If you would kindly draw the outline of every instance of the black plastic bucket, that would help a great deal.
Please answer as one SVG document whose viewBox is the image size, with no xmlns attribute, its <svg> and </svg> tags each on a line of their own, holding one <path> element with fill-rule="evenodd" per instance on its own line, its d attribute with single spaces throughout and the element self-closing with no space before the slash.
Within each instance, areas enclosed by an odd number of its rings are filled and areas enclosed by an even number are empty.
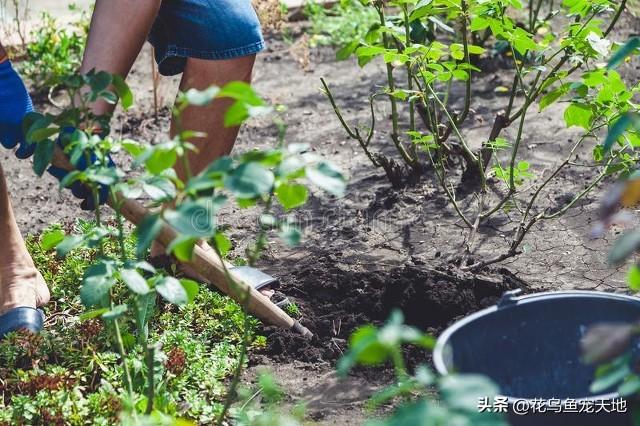
<svg viewBox="0 0 640 426">
<path fill-rule="evenodd" d="M 444 375 L 451 372 L 483 374 L 492 379 L 500 388 L 502 395 L 479 402 L 479 409 L 503 411 L 505 404 L 511 425 L 550 425 L 611 426 L 632 424 L 630 403 L 620 398 L 613 388 L 596 396 L 588 391 L 594 379 L 595 368 L 580 361 L 580 341 L 589 326 L 600 322 L 630 322 L 640 320 L 640 298 L 600 292 L 578 291 L 541 293 L 518 297 L 516 291 L 506 293 L 497 305 L 480 311 L 457 322 L 442 333 L 437 342 L 434 352 L 434 363 L 438 372 Z"/>
</svg>

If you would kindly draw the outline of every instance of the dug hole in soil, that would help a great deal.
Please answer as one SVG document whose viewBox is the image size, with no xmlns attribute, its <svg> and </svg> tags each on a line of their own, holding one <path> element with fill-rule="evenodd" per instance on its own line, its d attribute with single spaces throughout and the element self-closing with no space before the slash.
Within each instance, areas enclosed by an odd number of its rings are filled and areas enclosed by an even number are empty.
<svg viewBox="0 0 640 426">
<path fill-rule="evenodd" d="M 367 324 L 381 325 L 387 318 L 395 308 L 403 312 L 406 323 L 435 334 L 458 318 L 494 304 L 504 292 L 518 288 L 526 291 L 530 287 L 506 269 L 500 268 L 488 270 L 481 274 L 464 273 L 453 267 L 442 266 L 431 268 L 417 260 L 403 266 L 384 271 L 373 271 L 359 270 L 350 265 L 341 263 L 338 253 L 314 259 L 303 265 L 298 264 L 295 271 L 281 279 L 283 293 L 294 297 L 304 315 L 299 321 L 314 333 L 313 339 L 308 339 L 295 332 L 274 327 L 266 327 L 267 345 L 265 353 L 274 360 L 284 362 L 298 360 L 307 362 L 332 361 L 342 356 L 346 348 L 349 335 L 360 326 Z M 411 351 L 410 365 L 427 360 L 428 354 L 424 351 Z"/>
</svg>

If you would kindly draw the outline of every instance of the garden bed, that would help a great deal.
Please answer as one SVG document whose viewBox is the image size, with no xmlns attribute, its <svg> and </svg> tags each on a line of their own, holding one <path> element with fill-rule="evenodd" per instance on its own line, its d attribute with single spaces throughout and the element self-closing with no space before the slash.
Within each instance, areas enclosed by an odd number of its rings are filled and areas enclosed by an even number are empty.
<svg viewBox="0 0 640 426">
<path fill-rule="evenodd" d="M 269 50 L 260 56 L 256 70 L 256 89 L 272 102 L 287 105 L 288 142 L 309 143 L 316 152 L 340 166 L 351 178 L 346 198 L 312 197 L 310 204 L 297 214 L 306 231 L 304 244 L 293 249 L 277 244 L 271 246 L 260 266 L 281 279 L 282 289 L 300 308 L 300 321 L 316 335 L 310 342 L 288 332 L 267 327 L 262 331 L 267 337 L 267 348 L 254 352 L 246 379 L 250 381 L 261 367 L 271 368 L 287 389 L 289 401 L 308 400 L 310 417 L 331 424 L 361 424 L 364 402 L 385 380 L 385 374 L 359 372 L 340 385 L 331 373 L 336 359 L 345 351 L 347 337 L 359 325 L 370 322 L 380 325 L 394 308 L 402 309 L 409 323 L 436 334 L 455 319 L 494 303 L 504 291 L 520 287 L 532 291 L 551 289 L 625 290 L 624 272 L 606 265 L 607 239 L 588 240 L 588 233 L 596 214 L 596 196 L 583 199 L 580 205 L 559 220 L 535 226 L 524 242 L 525 253 L 498 266 L 475 274 L 460 272 L 451 262 L 459 260 L 466 231 L 437 189 L 437 183 L 426 178 L 416 185 L 393 190 L 379 170 L 373 170 L 355 142 L 347 139 L 324 95 L 319 90 L 319 77 L 328 77 L 345 115 L 351 119 L 367 120 L 367 95 L 377 84 L 381 65 L 371 64 L 362 70 L 349 62 L 335 62 L 333 49 L 308 50 L 298 37 L 293 47 L 276 37 L 269 39 Z M 34 184 L 29 163 L 18 161 L 8 152 L 0 153 L 21 228 L 26 233 L 36 233 L 52 222 L 71 223 L 80 215 L 76 202 L 67 192 L 57 193 L 57 182 L 48 177 Z M 162 108 L 157 121 L 154 116 L 149 71 L 149 52 L 145 49 L 129 80 L 138 101 L 132 115 L 115 117 L 114 128 L 135 139 L 161 140 L 168 129 L 169 109 Z M 525 157 L 534 170 L 542 171 L 568 151 L 576 132 L 565 128 L 561 105 L 553 105 L 533 118 Z M 512 79 L 512 70 L 500 69 L 479 76 L 473 90 L 481 101 L 465 131 L 472 135 L 485 135 L 504 100 L 496 89 Z M 584 188 L 596 170 L 587 168 L 565 173 L 550 187 L 544 205 L 553 207 Z M 233 225 L 234 254 L 242 255 L 249 234 L 255 227 L 258 212 L 230 209 L 222 214 L 223 220 Z M 243 128 L 236 151 L 271 146 L 277 138 L 274 129 L 256 119 Z M 500 249 L 507 237 L 501 234 L 507 218 L 501 217 L 479 228 L 480 256 Z M 640 30 L 636 19 L 625 15 L 616 37 L 621 39 Z M 160 88 L 166 103 L 171 101 L 176 79 Z M 381 125 L 373 142 L 384 142 L 390 130 Z M 410 354 L 418 361 L 428 358 L 417 351 Z M 335 408 L 339 395 L 345 396 L 347 403 Z M 585 148 L 577 156 L 588 157 L 591 152 Z M 294 33 L 300 37 L 304 27 L 294 27 Z M 464 204 L 474 200 L 462 198 Z"/>
</svg>

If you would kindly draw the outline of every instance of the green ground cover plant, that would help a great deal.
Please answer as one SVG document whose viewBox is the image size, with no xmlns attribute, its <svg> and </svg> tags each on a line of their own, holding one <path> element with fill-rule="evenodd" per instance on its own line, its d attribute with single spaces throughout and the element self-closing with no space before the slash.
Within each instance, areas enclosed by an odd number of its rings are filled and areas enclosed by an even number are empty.
<svg viewBox="0 0 640 426">
<path fill-rule="evenodd" d="M 284 143 L 286 127 L 276 113 L 274 118 L 280 139 L 276 147 L 262 151 L 253 150 L 235 157 L 220 157 L 201 173 L 192 174 L 185 154 L 195 149 L 188 141 L 197 133 L 180 128 L 180 114 L 190 105 L 203 106 L 218 98 L 230 98 L 233 102 L 225 116 L 225 125 L 236 126 L 249 118 L 275 112 L 245 83 L 236 82 L 202 91 L 191 90 L 179 95 L 173 111 L 179 130 L 176 138 L 155 145 L 105 136 L 110 117 L 97 117 L 89 112 L 88 105 L 99 98 L 112 102 L 119 100 L 126 111 L 133 103 L 132 93 L 121 78 L 102 72 L 65 77 L 63 85 L 72 104 L 57 114 L 32 113 L 24 120 L 28 142 L 37 144 L 33 165 L 36 174 L 42 175 L 53 159 L 56 149 L 62 148 L 76 168 L 60 181 L 62 187 L 80 183 L 87 192 L 86 206 L 93 206 L 95 220 L 92 226 L 75 227 L 70 234 L 59 228 L 49 230 L 41 238 L 42 250 L 55 250 L 57 257 L 67 259 L 76 276 L 71 277 L 76 287 L 81 275 L 79 292 L 65 296 L 66 303 L 73 304 L 80 325 L 95 324 L 103 329 L 102 350 L 94 350 L 92 355 L 110 359 L 105 367 L 112 375 L 106 384 L 107 394 L 116 395 L 118 419 L 124 424 L 175 424 L 181 418 L 223 424 L 227 421 L 250 345 L 254 344 L 255 320 L 246 311 L 248 293 L 241 292 L 227 271 L 228 283 L 241 303 L 236 305 L 189 279 L 178 279 L 152 266 L 145 260 L 150 246 L 163 225 L 173 228 L 178 235 L 166 251 L 180 260 L 191 260 L 195 244 L 201 240 L 208 241 L 222 259 L 233 245 L 217 215 L 226 203 L 234 201 L 242 208 L 255 207 L 262 212 L 253 244 L 247 249 L 245 263 L 254 265 L 274 233 L 287 243 L 297 245 L 302 233 L 288 217 L 289 211 L 304 204 L 309 196 L 309 184 L 336 196 L 343 195 L 346 179 L 332 164 L 308 152 L 306 146 Z M 153 212 L 137 225 L 132 238 L 128 237 L 122 213 L 123 199 L 145 197 Z M 141 173 L 129 177 L 110 160 L 110 154 L 129 154 Z M 79 414 L 73 411 L 62 420 L 86 424 L 101 413 L 88 409 Z M 100 198 L 106 195 L 115 212 L 114 218 L 107 219 L 99 206 Z M 19 393 L 6 401 L 7 406 L 40 409 L 43 405 L 14 404 L 22 397 Z M 172 167 L 182 161 L 187 176 L 184 181 L 178 178 Z M 220 386 L 220 379 L 231 375 L 229 387 Z M 101 368 L 102 360 L 92 360 L 90 364 Z M 73 253 L 80 253 L 85 262 L 79 262 Z M 192 335 L 194 327 L 202 332 L 196 337 Z M 39 375 L 39 371 L 32 369 L 25 374 Z M 20 412 L 12 411 L 8 415 L 20 417 Z M 88 350 L 82 346 L 73 351 Z"/>
<path fill-rule="evenodd" d="M 369 124 L 351 124 L 342 112 L 330 88 L 330 81 L 322 80 L 323 89 L 347 135 L 359 144 L 373 166 L 381 168 L 395 188 L 414 183 L 426 174 L 433 178 L 468 231 L 459 263 L 463 269 L 476 270 L 520 254 L 524 237 L 535 224 L 560 217 L 587 195 L 607 176 L 627 173 L 637 162 L 638 132 L 632 130 L 620 136 L 622 143 L 614 146 L 609 155 L 603 155 L 600 136 L 622 116 L 638 109 L 633 99 L 638 90 L 637 84 L 628 85 L 617 71 L 603 66 L 610 52 L 621 48 L 608 39 L 627 2 L 568 0 L 560 2 L 504 0 L 479 1 L 413 0 L 382 1 L 362 0 L 358 4 L 378 14 L 378 20 L 363 37 L 355 37 L 337 53 L 338 58 L 356 57 L 361 67 L 377 59 L 384 63 L 386 85 L 370 95 L 367 107 L 371 114 Z M 523 136 L 536 133 L 528 126 L 530 115 L 562 102 L 565 125 L 581 132 L 571 144 L 567 155 L 543 174 L 521 157 L 531 139 Z M 488 133 L 482 140 L 471 139 L 465 129 L 475 105 L 474 84 L 488 61 L 506 64 L 505 72 L 511 72 L 512 85 L 495 89 L 504 92 L 504 106 L 496 115 Z M 581 192 L 560 205 L 548 208 L 541 201 L 548 186 L 567 168 L 590 167 L 599 171 Z M 478 228 L 501 213 L 507 218 L 503 232 L 512 234 L 503 252 L 487 257 L 476 257 Z M 387 104 L 390 148 L 375 145 L 376 128 L 384 118 L 376 117 L 377 103 Z M 576 161 L 576 152 L 587 147 L 594 151 L 589 161 Z M 504 129 L 514 127 L 514 138 L 504 137 Z M 532 176 L 537 176 L 539 183 L 530 185 Z"/>
<path fill-rule="evenodd" d="M 39 26 L 31 31 L 29 41 L 25 43 L 25 60 L 19 63 L 20 71 L 37 93 L 43 93 L 52 90 L 62 82 L 64 78 L 76 72 L 80 65 L 88 33 L 89 23 L 89 14 L 85 11 L 80 11 L 77 7 L 70 5 L 70 9 L 77 14 L 77 18 L 67 26 L 62 25 L 57 19 L 47 12 L 41 12 Z"/>
<path fill-rule="evenodd" d="M 123 405 L 120 396 L 126 392 L 122 380 L 121 363 L 107 328 L 99 319 L 81 320 L 84 308 L 78 291 L 85 271 L 99 258 L 98 250 L 84 247 L 77 248 L 61 259 L 51 247 L 51 241 L 61 233 L 86 233 L 95 228 L 95 223 L 80 221 L 71 230 L 53 225 L 40 235 L 28 237 L 27 244 L 37 266 L 51 287 L 53 303 L 46 308 L 48 319 L 46 331 L 37 337 L 17 332 L 0 343 L 0 424 L 50 425 L 54 424 L 75 425 L 95 424 L 106 425 L 117 423 Z M 221 399 L 226 393 L 225 378 L 231 375 L 239 355 L 244 316 L 241 306 L 215 291 L 202 287 L 192 303 L 179 308 L 166 304 L 159 304 L 150 318 L 149 340 L 162 346 L 163 355 L 158 357 L 158 375 L 163 377 L 160 383 L 167 411 L 205 423 L 213 421 L 222 409 Z M 122 331 L 126 349 L 132 351 L 128 359 L 135 371 L 134 380 L 141 380 L 145 366 L 136 360 L 143 355 L 135 346 L 134 326 L 127 324 Z M 257 320 L 250 320 L 249 327 L 251 345 L 257 347 L 264 345 L 264 339 L 256 334 Z M 117 256 L 119 242 L 113 238 L 103 241 L 106 256 Z M 134 257 L 136 238 L 128 231 L 124 238 L 127 255 Z"/>
<path fill-rule="evenodd" d="M 378 18 L 377 13 L 373 9 L 356 2 L 346 0 L 342 0 L 330 8 L 312 1 L 307 2 L 305 9 L 305 13 L 311 24 L 310 30 L 312 34 L 309 42 L 311 47 L 322 46 L 333 46 L 341 48 L 355 39 L 359 39 L 365 36 L 371 26 L 377 22 Z"/>
</svg>

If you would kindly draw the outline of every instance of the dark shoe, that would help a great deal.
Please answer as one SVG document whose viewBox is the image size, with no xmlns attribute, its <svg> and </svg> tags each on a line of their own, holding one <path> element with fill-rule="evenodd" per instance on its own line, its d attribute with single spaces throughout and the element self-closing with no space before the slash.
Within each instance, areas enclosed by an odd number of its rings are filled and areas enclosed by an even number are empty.
<svg viewBox="0 0 640 426">
<path fill-rule="evenodd" d="M 27 307 L 21 307 L 12 309 L 0 316 L 0 339 L 2 339 L 9 333 L 20 330 L 28 330 L 35 333 L 39 332 L 43 328 L 44 320 L 44 314 L 41 310 Z"/>
</svg>

